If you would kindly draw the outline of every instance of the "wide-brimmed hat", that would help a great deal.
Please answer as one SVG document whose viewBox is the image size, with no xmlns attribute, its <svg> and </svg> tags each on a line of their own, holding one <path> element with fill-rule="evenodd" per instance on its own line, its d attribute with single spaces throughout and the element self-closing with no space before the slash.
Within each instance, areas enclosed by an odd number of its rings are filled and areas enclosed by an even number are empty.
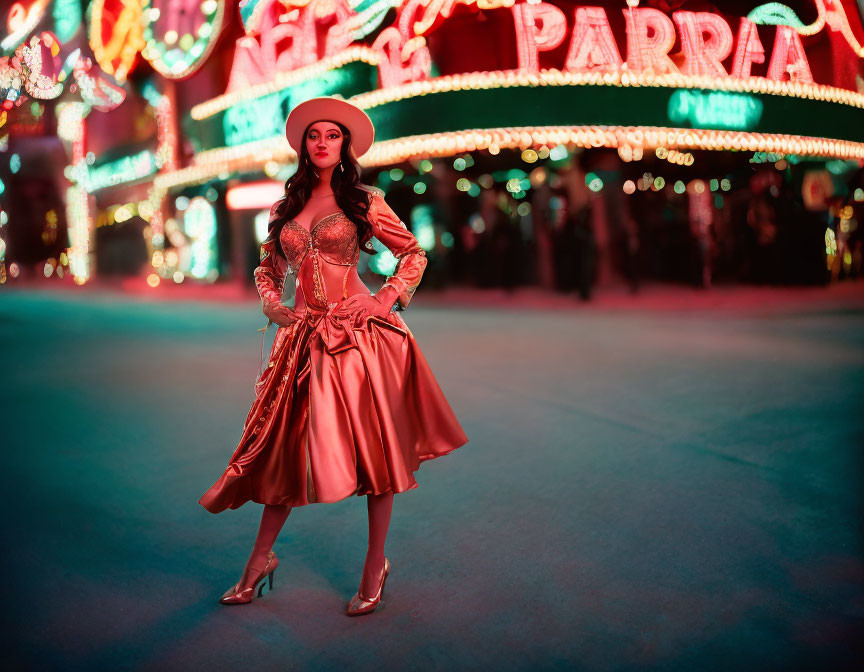
<svg viewBox="0 0 864 672">
<path fill-rule="evenodd" d="M 366 153 L 374 142 L 374 127 L 370 118 L 364 111 L 355 105 L 341 98 L 327 96 L 309 99 L 294 107 L 289 114 L 286 124 L 286 134 L 289 144 L 299 157 L 306 128 L 315 121 L 334 121 L 343 124 L 351 132 L 351 146 L 349 150 L 356 159 Z"/>
</svg>

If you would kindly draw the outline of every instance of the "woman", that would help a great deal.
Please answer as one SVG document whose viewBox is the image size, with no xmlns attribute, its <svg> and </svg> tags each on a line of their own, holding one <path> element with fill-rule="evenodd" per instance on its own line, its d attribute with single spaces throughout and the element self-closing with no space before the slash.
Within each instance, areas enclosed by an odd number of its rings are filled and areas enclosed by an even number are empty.
<svg viewBox="0 0 864 672">
<path fill-rule="evenodd" d="M 256 397 L 246 421 L 241 441 L 221 478 L 202 496 L 200 503 L 213 514 L 252 501 L 265 504 L 258 535 L 240 581 L 221 597 L 222 604 L 246 604 L 261 595 L 266 579 L 271 589 L 278 559 L 271 548 L 292 508 L 310 503 L 335 502 L 353 495 L 366 495 L 369 518 L 369 542 L 360 587 L 348 605 L 348 615 L 370 614 L 378 604 L 391 566 L 383 554 L 394 494 L 418 487 L 413 473 L 423 461 L 448 454 L 468 441 L 410 331 L 398 313 L 408 305 L 426 266 L 425 252 L 384 200 L 379 190 L 359 184 L 357 158 L 367 151 L 375 138 L 371 120 L 362 110 L 343 100 L 326 97 L 300 103 L 289 115 L 285 132 L 298 157 L 298 170 L 287 182 L 284 197 L 271 208 L 269 233 L 262 245 L 262 259 L 254 274 L 265 316 L 278 326 L 268 365 L 256 384 Z M 374 296 L 356 273 L 360 249 L 375 253 L 369 242 L 374 235 L 398 258 L 397 268 Z M 286 273 L 296 277 L 294 307 L 282 305 L 282 290 Z"/>
</svg>

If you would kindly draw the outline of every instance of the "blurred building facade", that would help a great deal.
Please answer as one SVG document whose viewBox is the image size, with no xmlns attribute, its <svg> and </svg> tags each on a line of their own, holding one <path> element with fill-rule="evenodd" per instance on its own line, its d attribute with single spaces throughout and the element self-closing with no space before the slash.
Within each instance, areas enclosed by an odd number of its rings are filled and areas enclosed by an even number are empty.
<svg viewBox="0 0 864 672">
<path fill-rule="evenodd" d="M 287 0 L 21 0 L 6 10 L 0 76 L 4 105 L 0 143 L 0 282 L 9 284 L 26 279 L 83 284 L 94 278 L 133 278 L 149 284 L 226 282 L 250 285 L 271 207 L 297 162 L 283 135 L 284 121 L 293 106 L 313 96 L 340 95 L 365 108 L 376 125 L 376 144 L 362 160 L 365 182 L 377 185 L 429 253 L 426 286 L 542 287 L 588 298 L 596 285 L 665 281 L 707 287 L 719 282 L 818 284 L 861 275 L 862 251 L 859 223 L 864 215 L 864 38 L 860 4 L 853 0 L 802 0 L 783 3 L 686 1 L 582 2 L 336 0 L 295 3 Z M 361 255 L 361 271 L 370 279 L 391 273 L 396 260 L 382 247 L 376 256 Z"/>
</svg>

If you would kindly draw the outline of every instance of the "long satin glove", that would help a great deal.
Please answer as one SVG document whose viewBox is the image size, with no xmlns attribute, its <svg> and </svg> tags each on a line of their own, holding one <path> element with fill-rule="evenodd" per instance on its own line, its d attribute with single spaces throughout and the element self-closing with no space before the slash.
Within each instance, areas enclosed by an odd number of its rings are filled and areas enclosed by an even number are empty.
<svg viewBox="0 0 864 672">
<path fill-rule="evenodd" d="M 398 311 L 405 310 L 421 280 L 427 264 L 425 253 L 415 237 L 386 202 L 379 191 L 374 191 L 371 198 L 368 219 L 371 229 L 371 234 L 387 247 L 399 262 L 393 274 L 387 278 L 381 289 L 375 296 L 386 306 L 388 313 L 391 306 Z"/>
<path fill-rule="evenodd" d="M 287 268 L 287 261 L 275 251 L 275 240 L 269 240 L 262 243 L 260 261 L 253 273 L 257 290 L 262 302 L 262 312 L 271 304 L 280 306 Z M 265 331 L 273 321 L 268 314 L 269 322 L 261 331 Z"/>
</svg>

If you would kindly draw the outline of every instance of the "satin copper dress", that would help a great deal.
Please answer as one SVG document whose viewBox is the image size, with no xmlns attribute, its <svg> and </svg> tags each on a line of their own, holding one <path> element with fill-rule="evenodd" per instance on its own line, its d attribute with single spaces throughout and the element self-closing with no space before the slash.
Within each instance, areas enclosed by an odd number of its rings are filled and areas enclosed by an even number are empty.
<svg viewBox="0 0 864 672">
<path fill-rule="evenodd" d="M 212 513 L 237 508 L 249 501 L 265 504 L 299 506 L 311 503 L 336 502 L 352 495 L 398 493 L 418 487 L 414 475 L 421 462 L 447 454 L 469 441 L 400 313 L 409 303 L 427 265 L 424 250 L 377 191 L 371 195 L 368 217 L 372 234 L 398 258 L 397 268 L 385 283 L 399 293 L 393 309 L 384 318 L 368 314 L 362 309 L 339 311 L 340 303 L 351 294 L 347 277 L 360 258 L 357 228 L 341 210 L 322 219 L 309 231 L 291 220 L 283 227 L 279 240 L 287 260 L 275 253 L 271 242 L 262 246 L 262 259 L 254 274 L 262 301 L 280 301 L 286 273 L 296 276 L 296 285 L 306 304 L 298 321 L 277 330 L 267 367 L 256 382 L 255 397 L 239 444 L 222 476 L 201 498 L 199 503 Z"/>
</svg>

